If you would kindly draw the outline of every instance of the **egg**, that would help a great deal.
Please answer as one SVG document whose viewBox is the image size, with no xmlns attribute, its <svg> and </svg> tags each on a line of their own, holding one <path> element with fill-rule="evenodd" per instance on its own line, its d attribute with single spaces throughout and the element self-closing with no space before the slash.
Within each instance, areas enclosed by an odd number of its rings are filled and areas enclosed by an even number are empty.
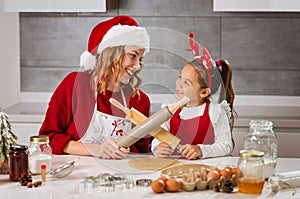
<svg viewBox="0 0 300 199">
<path fill-rule="evenodd" d="M 232 173 L 233 174 L 237 174 L 237 168 L 235 167 L 231 167 L 231 169 L 230 169 Z"/>
<path fill-rule="evenodd" d="M 216 170 L 210 170 L 207 175 L 207 181 L 208 181 L 212 179 L 217 180 L 220 178 L 220 175 L 218 171 Z"/>
<path fill-rule="evenodd" d="M 225 168 L 223 169 L 222 169 L 219 171 L 220 175 L 225 177 L 225 179 L 230 179 L 232 175 L 232 173 L 230 169 L 229 168 Z"/>
<path fill-rule="evenodd" d="M 237 176 L 241 177 L 245 176 L 244 175 L 240 169 L 238 167 L 237 170 Z"/>
<path fill-rule="evenodd" d="M 159 179 L 152 181 L 151 185 L 150 185 L 153 192 L 157 193 L 161 193 L 163 192 L 165 188 L 165 184 L 163 180 Z"/>
<path fill-rule="evenodd" d="M 179 191 L 179 190 L 181 186 L 181 182 L 173 178 L 171 178 L 166 181 L 166 185 L 165 189 L 169 192 L 175 192 Z"/>
<path fill-rule="evenodd" d="M 157 179 L 164 181 L 165 184 L 166 182 L 166 181 L 170 178 L 166 176 L 162 176 Z"/>
</svg>

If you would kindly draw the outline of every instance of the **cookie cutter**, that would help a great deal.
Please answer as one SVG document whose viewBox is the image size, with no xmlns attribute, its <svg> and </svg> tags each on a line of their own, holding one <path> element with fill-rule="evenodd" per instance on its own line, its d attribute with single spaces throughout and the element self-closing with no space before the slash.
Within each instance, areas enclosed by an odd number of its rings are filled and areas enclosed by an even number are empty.
<svg viewBox="0 0 300 199">
<path fill-rule="evenodd" d="M 136 181 L 136 185 L 139 186 L 145 187 L 149 187 L 152 182 L 152 180 L 150 179 L 139 179 L 137 180 Z"/>
</svg>

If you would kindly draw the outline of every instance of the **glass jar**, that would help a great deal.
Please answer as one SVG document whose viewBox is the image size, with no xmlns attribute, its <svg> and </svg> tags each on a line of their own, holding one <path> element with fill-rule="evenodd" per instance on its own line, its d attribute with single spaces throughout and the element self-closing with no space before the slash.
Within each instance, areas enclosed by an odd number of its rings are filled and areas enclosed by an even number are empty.
<svg viewBox="0 0 300 199">
<path fill-rule="evenodd" d="M 52 150 L 49 144 L 49 137 L 47 136 L 32 136 L 30 137 L 29 156 L 29 168 L 31 172 L 31 173 L 36 174 L 41 173 L 41 165 L 46 165 L 46 172 L 50 172 L 52 165 Z"/>
<path fill-rule="evenodd" d="M 9 176 L 11 181 L 18 181 L 18 179 L 22 174 L 26 174 L 27 175 L 29 171 L 28 170 L 28 147 L 24 145 L 16 145 L 10 147 L 9 158 Z"/>
<path fill-rule="evenodd" d="M 275 133 L 273 130 L 273 124 L 271 121 L 263 120 L 251 120 L 249 123 L 249 129 L 244 139 L 244 149 L 251 150 L 249 149 L 263 151 L 264 153 L 264 169 L 265 179 L 267 179 L 275 174 L 275 170 L 277 161 L 278 145 L 277 138 Z"/>
<path fill-rule="evenodd" d="M 263 158 L 264 152 L 259 151 L 255 150 L 241 150 L 240 152 L 240 156 L 238 162 L 238 166 L 239 176 L 237 184 L 239 191 L 239 192 L 253 194 L 260 194 L 262 191 L 264 184 L 264 160 Z"/>
</svg>

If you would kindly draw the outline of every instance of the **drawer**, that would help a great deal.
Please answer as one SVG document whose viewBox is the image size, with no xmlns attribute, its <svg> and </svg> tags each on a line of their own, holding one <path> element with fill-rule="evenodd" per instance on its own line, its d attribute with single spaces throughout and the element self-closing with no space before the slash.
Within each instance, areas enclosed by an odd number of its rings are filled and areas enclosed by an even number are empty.
<svg viewBox="0 0 300 199">
<path fill-rule="evenodd" d="M 300 158 L 300 149 L 299 145 L 300 139 L 300 129 L 298 128 L 278 128 L 274 130 L 277 136 L 278 142 L 278 157 L 285 157 Z M 232 154 L 234 156 L 238 156 L 241 149 L 243 149 L 243 139 L 248 130 L 248 128 L 234 128 L 233 132 L 233 136 L 235 143 L 235 147 Z"/>
</svg>

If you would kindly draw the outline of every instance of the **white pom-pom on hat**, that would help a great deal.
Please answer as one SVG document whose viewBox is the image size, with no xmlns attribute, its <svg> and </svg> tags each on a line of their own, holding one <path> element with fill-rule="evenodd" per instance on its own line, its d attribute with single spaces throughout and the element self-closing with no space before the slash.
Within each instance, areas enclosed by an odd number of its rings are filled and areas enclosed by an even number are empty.
<svg viewBox="0 0 300 199">
<path fill-rule="evenodd" d="M 80 57 L 80 67 L 82 67 L 86 70 L 91 70 L 95 67 L 96 63 L 96 57 L 90 53 L 90 52 L 86 50 L 86 51 L 83 52 Z"/>
</svg>

